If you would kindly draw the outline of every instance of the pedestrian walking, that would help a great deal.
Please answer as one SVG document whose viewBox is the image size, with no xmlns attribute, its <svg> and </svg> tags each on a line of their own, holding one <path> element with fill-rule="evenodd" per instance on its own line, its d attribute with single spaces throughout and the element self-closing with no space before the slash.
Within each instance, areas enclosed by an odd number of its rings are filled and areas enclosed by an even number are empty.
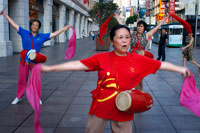
<svg viewBox="0 0 200 133">
<path fill-rule="evenodd" d="M 165 49 L 166 46 L 168 42 L 168 36 L 166 31 L 167 30 L 163 28 L 161 31 L 160 42 L 159 40 L 158 51 L 158 56 L 157 60 L 160 60 L 162 57 L 162 61 L 165 61 L 166 56 Z"/>
<path fill-rule="evenodd" d="M 184 75 L 184 77 L 189 77 L 190 73 L 188 69 L 184 67 L 175 65 L 167 62 L 162 62 L 133 53 L 133 54 L 129 53 L 128 49 L 131 43 L 131 38 L 130 29 L 123 25 L 118 25 L 113 27 L 110 33 L 110 40 L 114 48 L 113 52 L 104 52 L 96 54 L 88 58 L 75 61 L 70 61 L 65 63 L 54 65 L 49 66 L 45 65 L 41 65 L 41 71 L 45 72 L 56 71 L 93 71 L 98 71 L 97 88 L 91 92 L 93 95 L 92 97 L 93 99 L 89 113 L 89 116 L 86 128 L 86 133 L 103 133 L 106 127 L 108 121 L 110 121 L 111 130 L 114 132 L 132 133 L 132 122 L 134 114 L 123 111 L 118 110 L 115 104 L 115 99 L 118 93 L 123 91 L 130 90 L 136 86 L 145 76 L 152 73 L 156 73 L 158 69 L 170 71 L 177 72 Z"/>
<path fill-rule="evenodd" d="M 85 30 L 83 28 L 82 34 L 82 38 L 85 38 L 86 37 L 85 32 Z"/>
<path fill-rule="evenodd" d="M 21 53 L 19 68 L 18 82 L 17 89 L 17 95 L 16 97 L 11 104 L 16 104 L 22 101 L 22 98 L 26 89 L 29 73 L 30 70 L 31 72 L 33 67 L 37 62 L 34 61 L 30 59 L 30 53 L 35 52 L 40 52 L 40 50 L 44 42 L 45 42 L 67 30 L 71 27 L 67 25 L 63 28 L 52 33 L 39 33 L 39 30 L 41 26 L 41 22 L 39 20 L 35 20 L 31 21 L 31 31 L 29 31 L 23 28 L 17 24 L 3 11 L 0 14 L 1 15 L 2 15 L 7 19 L 10 24 L 18 33 L 21 37 L 22 41 L 22 45 L 23 49 Z M 40 103 L 41 104 L 42 104 L 41 100 Z"/>
<path fill-rule="evenodd" d="M 189 33 L 189 42 L 185 47 L 181 48 L 183 51 L 183 66 L 186 66 L 186 61 L 188 61 L 193 64 L 197 66 L 199 70 L 200 73 L 200 64 L 199 64 L 194 60 L 193 53 L 193 44 L 194 42 L 193 33 Z"/>
<path fill-rule="evenodd" d="M 94 40 L 94 31 L 91 31 L 91 35 L 93 40 Z"/>
</svg>

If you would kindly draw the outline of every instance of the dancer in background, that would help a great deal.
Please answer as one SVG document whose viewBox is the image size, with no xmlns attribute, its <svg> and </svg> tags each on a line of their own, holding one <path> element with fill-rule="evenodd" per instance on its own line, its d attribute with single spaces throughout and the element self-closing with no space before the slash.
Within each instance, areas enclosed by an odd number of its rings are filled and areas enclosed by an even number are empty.
<svg viewBox="0 0 200 133">
<path fill-rule="evenodd" d="M 46 65 L 41 65 L 41 71 L 45 72 L 56 71 L 98 71 L 97 88 L 90 93 L 94 94 L 92 95 L 93 101 L 89 112 L 89 116 L 86 128 L 86 133 L 103 133 L 106 127 L 108 121 L 110 121 L 110 124 L 112 132 L 132 133 L 132 122 L 134 114 L 118 110 L 115 104 L 115 99 L 118 93 L 122 91 L 130 90 L 136 86 L 145 76 L 152 73 L 156 73 L 158 69 L 176 72 L 183 74 L 184 77 L 189 77 L 190 73 L 188 69 L 184 67 L 175 65 L 167 62 L 162 62 L 133 53 L 133 54 L 129 53 L 128 50 L 131 42 L 131 38 L 130 29 L 123 25 L 118 25 L 113 27 L 110 33 L 110 40 L 114 48 L 113 52 L 104 52 L 96 54 L 88 58 L 80 60 L 75 61 L 71 61 L 60 64 L 48 66 Z"/>
<path fill-rule="evenodd" d="M 17 24 L 3 11 L 1 13 L 0 11 L 0 15 L 2 15 L 7 19 L 10 24 L 18 33 L 21 37 L 22 41 L 23 53 L 25 50 L 25 56 L 21 56 L 20 60 L 19 69 L 18 83 L 17 88 L 17 95 L 16 97 L 11 104 L 16 104 L 22 101 L 22 98 L 26 89 L 27 85 L 28 78 L 29 74 L 29 71 L 32 71 L 32 69 L 36 62 L 30 60 L 29 56 L 31 52 L 40 52 L 40 50 L 44 42 L 45 42 L 67 30 L 71 27 L 68 25 L 59 30 L 56 31 L 52 33 L 39 33 L 39 30 L 41 26 L 41 22 L 39 20 L 35 20 L 31 21 L 31 31 L 24 29 Z M 40 101 L 40 104 L 42 104 L 42 101 Z M 20 54 L 22 55 L 22 51 Z"/>
<path fill-rule="evenodd" d="M 181 48 L 183 51 L 183 66 L 186 66 L 186 61 L 188 61 L 193 64 L 197 66 L 199 70 L 200 73 L 200 64 L 199 64 L 194 60 L 193 53 L 193 46 L 194 42 L 193 33 L 189 33 L 189 42 L 185 47 Z"/>
<path fill-rule="evenodd" d="M 153 36 L 151 37 L 149 37 L 148 40 L 147 48 L 150 52 L 151 49 Z"/>
<path fill-rule="evenodd" d="M 161 20 L 159 24 L 154 28 L 151 30 L 147 32 L 144 32 L 147 30 L 147 26 L 146 22 L 145 22 L 142 20 L 138 21 L 137 26 L 137 32 L 133 32 L 133 34 L 131 36 L 132 40 L 131 43 L 131 47 L 130 52 L 132 53 L 136 53 L 141 54 L 146 56 L 151 57 L 154 55 L 149 52 L 145 52 L 145 49 L 148 43 L 148 38 L 153 36 L 162 25 L 168 17 L 167 15 L 165 18 Z M 141 79 L 141 81 L 136 88 L 136 89 L 143 90 L 143 82 Z M 118 16 L 116 14 L 115 17 L 117 19 L 118 23 L 122 24 L 121 23 L 121 22 Z"/>
</svg>

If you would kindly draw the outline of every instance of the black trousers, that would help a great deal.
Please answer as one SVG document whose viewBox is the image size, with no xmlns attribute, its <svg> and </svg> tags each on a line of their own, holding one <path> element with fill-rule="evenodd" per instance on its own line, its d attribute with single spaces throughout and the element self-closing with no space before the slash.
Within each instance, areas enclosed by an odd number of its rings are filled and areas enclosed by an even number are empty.
<svg viewBox="0 0 200 133">
<path fill-rule="evenodd" d="M 162 61 L 165 61 L 166 54 L 165 53 L 165 46 L 159 46 L 158 51 L 158 56 L 157 60 L 160 60 L 162 57 Z"/>
</svg>

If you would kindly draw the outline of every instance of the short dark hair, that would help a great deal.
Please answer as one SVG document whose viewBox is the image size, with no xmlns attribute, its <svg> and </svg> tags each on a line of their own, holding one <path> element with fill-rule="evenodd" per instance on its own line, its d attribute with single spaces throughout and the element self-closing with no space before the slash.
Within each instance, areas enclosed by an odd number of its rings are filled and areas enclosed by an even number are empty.
<svg viewBox="0 0 200 133">
<path fill-rule="evenodd" d="M 121 24 L 115 26 L 111 29 L 110 36 L 110 40 L 113 41 L 113 39 L 116 33 L 116 31 L 122 28 L 128 29 L 127 30 L 129 33 L 130 35 L 130 30 L 127 26 L 123 25 L 119 25 Z"/>
<path fill-rule="evenodd" d="M 38 22 L 39 24 L 39 30 L 41 26 L 41 22 L 39 20 L 35 19 L 33 19 L 32 21 L 31 19 L 30 26 L 34 23 L 32 22 Z"/>
<path fill-rule="evenodd" d="M 141 20 L 139 22 L 138 20 L 137 27 L 140 25 L 143 25 L 144 27 L 144 31 L 148 30 L 147 29 L 147 25 L 145 21 Z"/>
</svg>

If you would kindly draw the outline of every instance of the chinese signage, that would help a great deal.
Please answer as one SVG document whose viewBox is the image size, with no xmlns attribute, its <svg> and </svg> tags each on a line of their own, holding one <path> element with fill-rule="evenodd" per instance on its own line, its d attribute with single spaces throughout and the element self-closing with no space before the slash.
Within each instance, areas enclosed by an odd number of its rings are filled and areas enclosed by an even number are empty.
<svg viewBox="0 0 200 133">
<path fill-rule="evenodd" d="M 162 2 L 162 0 L 160 0 L 160 12 L 159 16 L 165 16 L 165 4 L 166 3 Z"/>
<path fill-rule="evenodd" d="M 174 14 L 175 12 L 175 0 L 169 0 L 169 14 Z"/>
</svg>

